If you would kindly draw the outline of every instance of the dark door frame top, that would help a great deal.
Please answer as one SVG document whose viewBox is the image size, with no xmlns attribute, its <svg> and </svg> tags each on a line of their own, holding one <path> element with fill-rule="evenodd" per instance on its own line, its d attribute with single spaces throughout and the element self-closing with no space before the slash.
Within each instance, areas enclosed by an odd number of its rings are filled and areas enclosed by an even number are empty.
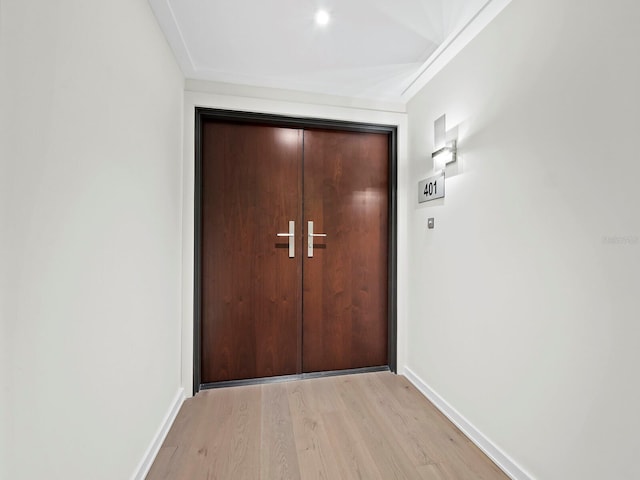
<svg viewBox="0 0 640 480">
<path fill-rule="evenodd" d="M 293 128 L 320 129 L 375 133 L 386 133 L 389 138 L 389 166 L 388 219 L 389 223 L 388 242 L 388 368 L 395 373 L 397 358 L 397 127 L 393 125 L 384 125 L 311 118 L 304 118 L 276 115 L 196 107 L 195 112 L 195 154 L 194 237 L 194 322 L 193 395 L 201 389 L 231 383 L 227 382 L 205 386 L 201 382 L 201 332 L 202 272 L 201 268 L 202 250 L 202 135 L 204 122 L 212 121 L 277 126 Z M 293 378 L 305 378 L 324 374 L 323 373 L 292 375 Z M 234 384 L 243 383 L 255 383 L 256 380 L 230 382 Z M 257 380 L 261 382 L 266 380 L 279 381 L 283 377 L 275 377 L 271 379 Z M 328 375 L 339 372 L 324 372 Z"/>
</svg>

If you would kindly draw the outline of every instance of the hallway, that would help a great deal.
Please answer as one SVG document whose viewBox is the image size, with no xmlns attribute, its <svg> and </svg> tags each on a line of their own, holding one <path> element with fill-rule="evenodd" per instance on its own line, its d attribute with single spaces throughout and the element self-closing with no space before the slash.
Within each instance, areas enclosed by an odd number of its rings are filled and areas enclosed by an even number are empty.
<svg viewBox="0 0 640 480">
<path fill-rule="evenodd" d="M 226 388 L 204 391 L 185 402 L 148 475 L 147 480 L 176 479 L 365 479 L 486 480 L 507 478 L 489 459 L 423 397 L 404 377 L 385 372 L 380 372 L 250 386 Z"/>
</svg>

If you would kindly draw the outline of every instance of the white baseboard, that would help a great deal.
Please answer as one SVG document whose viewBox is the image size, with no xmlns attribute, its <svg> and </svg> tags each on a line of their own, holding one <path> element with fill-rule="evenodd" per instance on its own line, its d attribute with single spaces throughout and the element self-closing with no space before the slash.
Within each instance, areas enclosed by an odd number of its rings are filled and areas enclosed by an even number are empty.
<svg viewBox="0 0 640 480">
<path fill-rule="evenodd" d="M 148 473 L 179 411 L 185 399 L 184 389 L 180 387 L 164 419 L 132 476 L 132 480 L 144 480 Z"/>
<path fill-rule="evenodd" d="M 534 478 L 529 474 L 484 435 L 453 407 L 429 386 L 416 374 L 410 368 L 404 367 L 404 374 L 407 379 L 450 420 L 502 470 L 506 474 L 513 480 L 534 480 Z"/>
</svg>

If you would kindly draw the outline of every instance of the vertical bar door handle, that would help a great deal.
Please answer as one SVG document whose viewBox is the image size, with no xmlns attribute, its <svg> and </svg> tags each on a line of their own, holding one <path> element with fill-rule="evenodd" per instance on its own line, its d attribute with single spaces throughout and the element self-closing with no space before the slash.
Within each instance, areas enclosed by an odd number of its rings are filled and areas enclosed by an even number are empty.
<svg viewBox="0 0 640 480">
<path fill-rule="evenodd" d="M 314 230 L 313 221 L 308 221 L 308 257 L 311 258 L 313 257 L 313 238 L 316 237 L 327 237 L 327 234 L 323 233 L 314 233 Z"/>
<path fill-rule="evenodd" d="M 295 221 L 289 221 L 289 233 L 277 233 L 277 237 L 288 237 L 289 254 L 289 258 L 295 258 Z"/>
</svg>

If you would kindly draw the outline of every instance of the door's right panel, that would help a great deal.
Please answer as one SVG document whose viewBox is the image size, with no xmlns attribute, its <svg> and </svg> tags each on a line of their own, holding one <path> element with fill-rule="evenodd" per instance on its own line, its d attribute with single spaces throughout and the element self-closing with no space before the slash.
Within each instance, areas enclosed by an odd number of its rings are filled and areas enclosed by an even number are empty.
<svg viewBox="0 0 640 480">
<path fill-rule="evenodd" d="M 313 257 L 309 258 L 305 243 L 303 270 L 303 372 L 312 372 L 387 365 L 388 304 L 388 196 L 389 140 L 387 134 L 312 130 L 305 130 L 304 137 L 304 213 L 305 242 L 308 242 L 308 222 L 313 221 L 314 233 L 325 233 L 327 237 L 314 237 Z"/>
</svg>

